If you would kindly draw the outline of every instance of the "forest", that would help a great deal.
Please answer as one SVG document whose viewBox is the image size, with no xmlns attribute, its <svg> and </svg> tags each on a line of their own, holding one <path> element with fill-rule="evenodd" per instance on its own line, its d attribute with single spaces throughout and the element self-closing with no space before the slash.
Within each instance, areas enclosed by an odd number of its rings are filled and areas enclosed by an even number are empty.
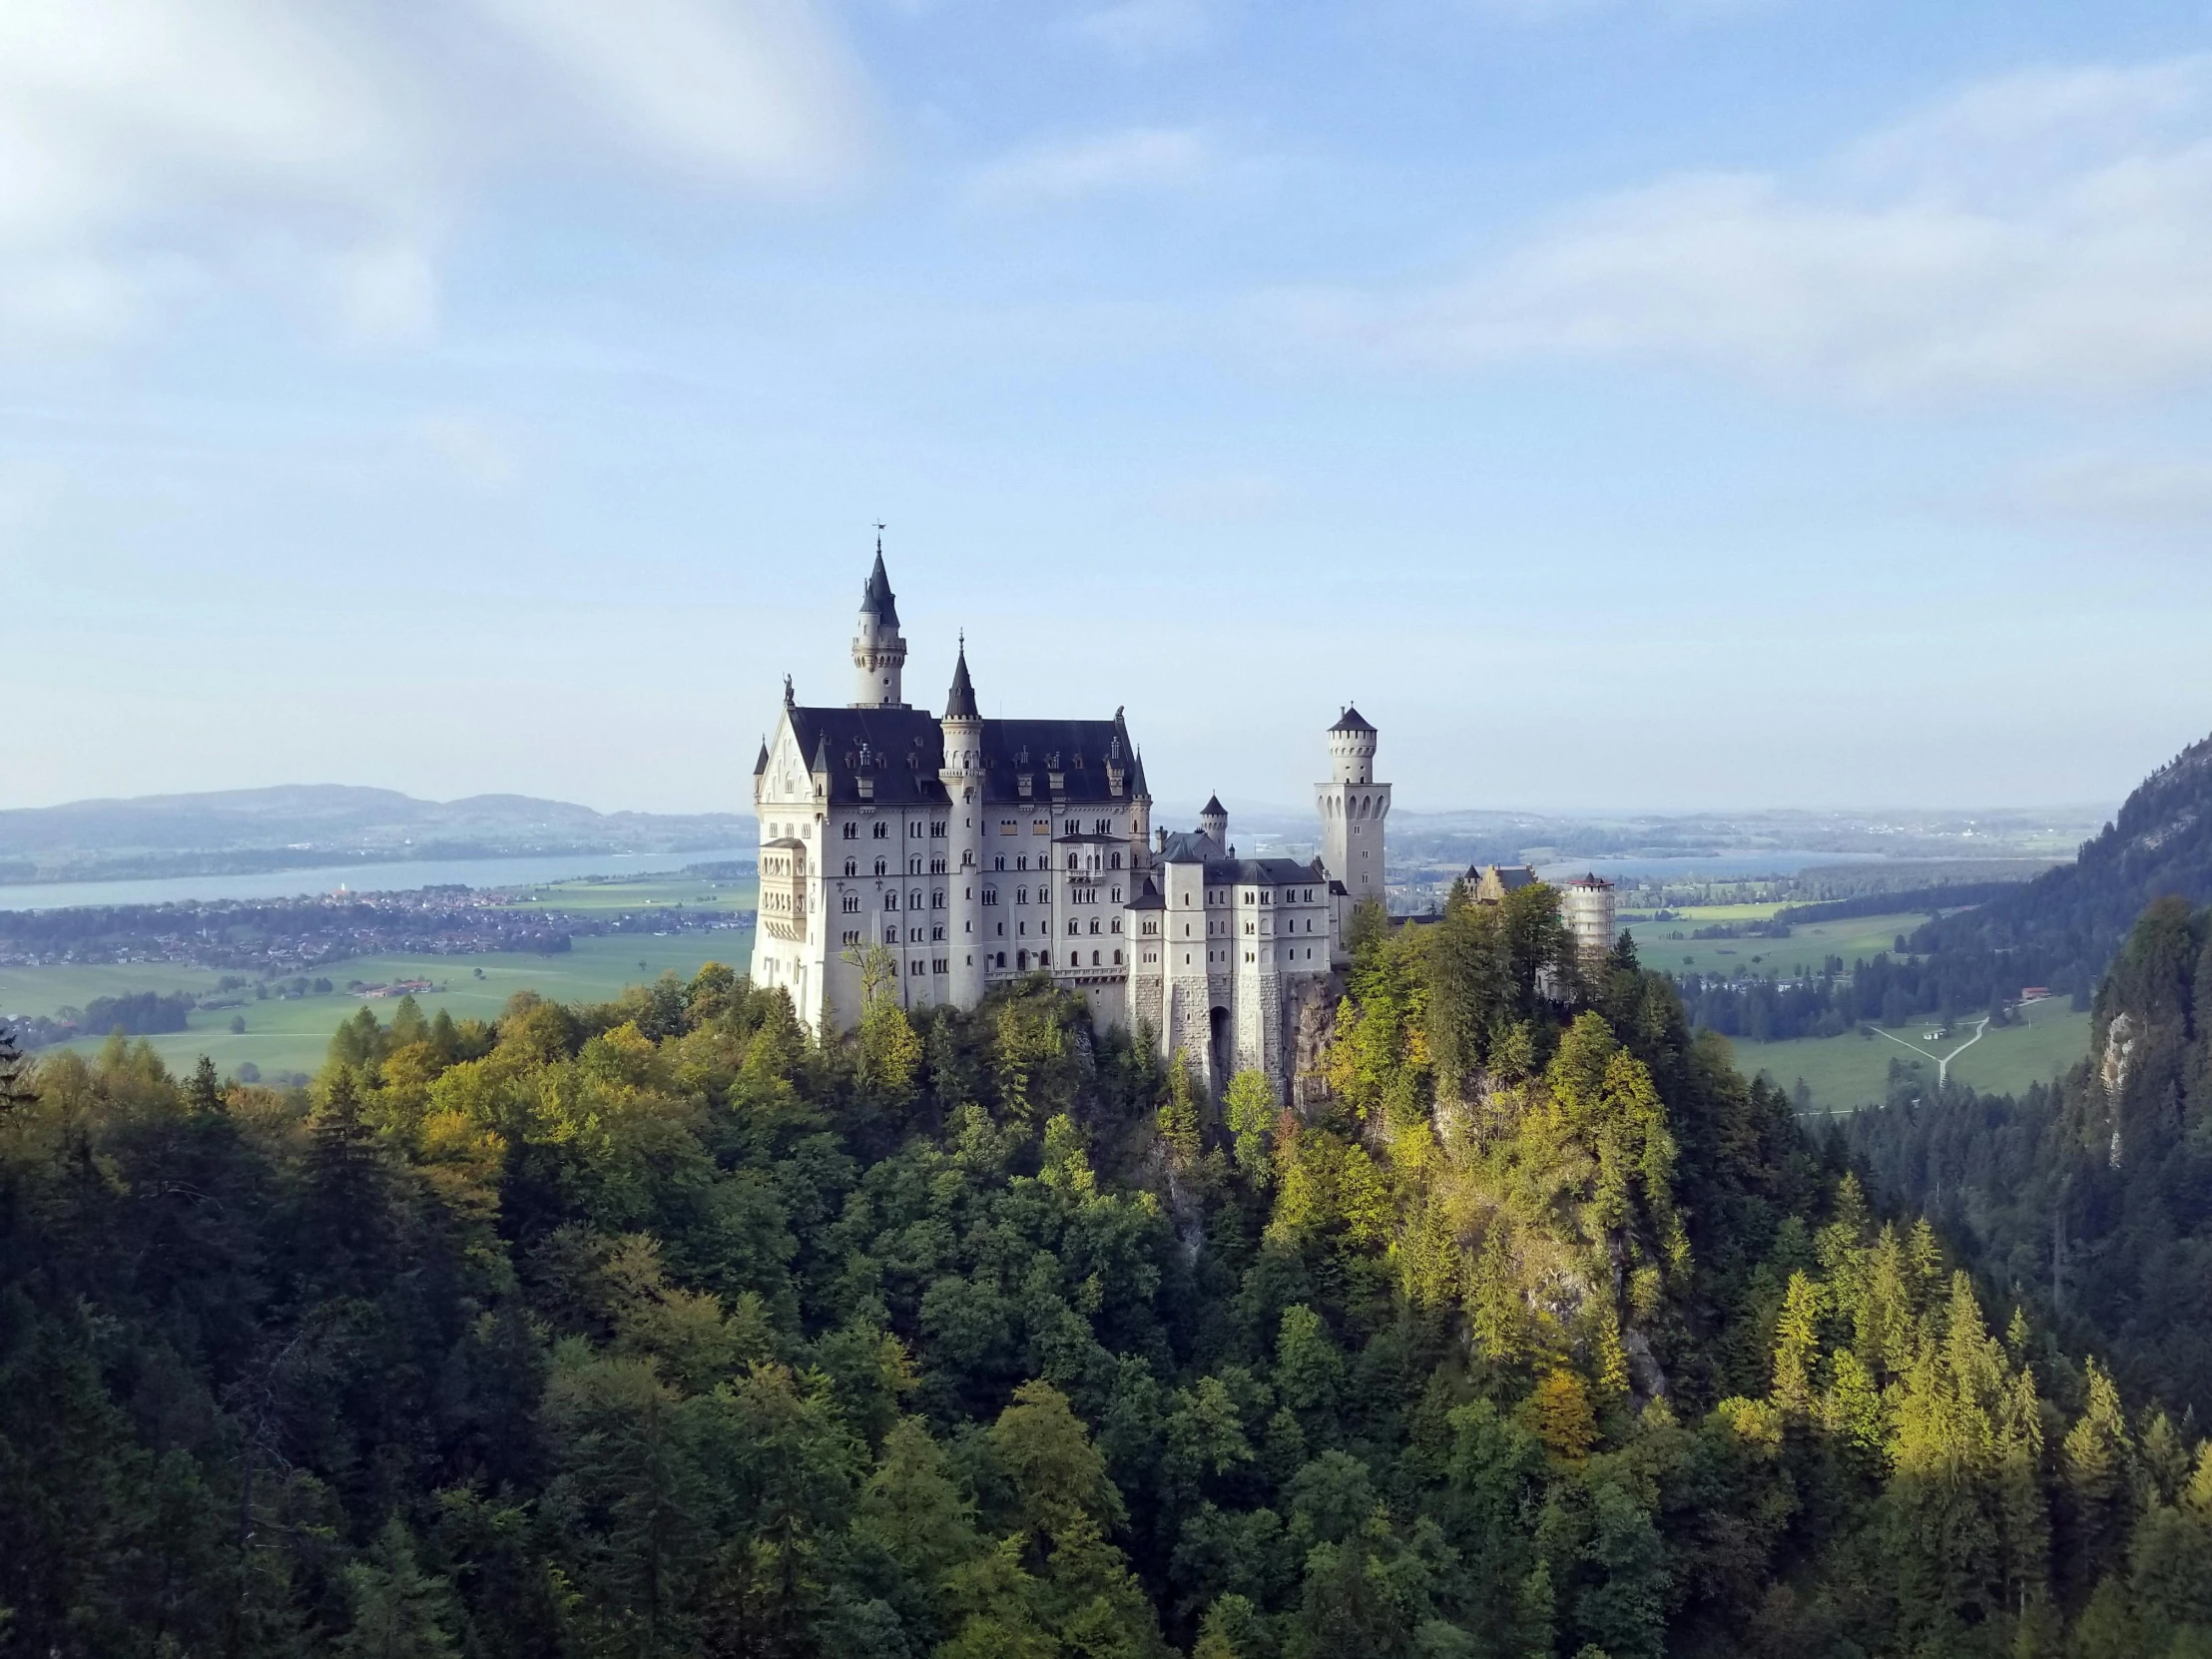
<svg viewBox="0 0 2212 1659">
<path fill-rule="evenodd" d="M 2131 1226 L 2139 1310 L 2190 1265 L 2164 1201 L 2188 1211 L 2202 1045 L 2188 1021 L 2204 918 L 2161 912 L 2100 1001 L 2099 1042 L 2135 1040 L 2124 1079 L 2047 1116 L 2107 1155 L 2123 1189 L 2073 1202 L 2058 1296 L 2033 1282 L 2032 1200 L 2015 1236 L 1900 1177 L 1912 1158 L 1872 1135 L 1814 1140 L 1626 947 L 1586 971 L 1541 885 L 1487 908 L 1458 892 L 1430 927 L 1362 915 L 1324 1069 L 1289 1111 L 1256 1073 L 1213 1098 L 1040 978 L 960 1012 L 910 1013 L 876 993 L 850 1039 L 812 1040 L 785 999 L 715 965 L 587 1008 L 518 997 L 494 1023 L 361 1012 L 306 1090 L 174 1076 L 128 1039 L 11 1068 L 0 1132 L 0 1648 L 43 1655 L 1112 1656 L 1994 1656 L 2212 1654 L 2212 1458 L 2181 1398 L 2184 1364 L 2104 1307 Z"/>
</svg>

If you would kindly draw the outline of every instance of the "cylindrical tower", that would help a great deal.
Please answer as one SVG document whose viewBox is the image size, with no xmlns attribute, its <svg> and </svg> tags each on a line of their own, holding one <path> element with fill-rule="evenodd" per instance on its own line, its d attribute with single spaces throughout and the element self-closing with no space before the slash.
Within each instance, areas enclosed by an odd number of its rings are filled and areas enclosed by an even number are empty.
<svg viewBox="0 0 2212 1659">
<path fill-rule="evenodd" d="M 1384 846 L 1384 822 L 1389 811 L 1391 786 L 1374 780 L 1379 731 L 1349 706 L 1327 735 L 1334 777 L 1317 788 L 1317 808 L 1320 820 L 1322 859 L 1331 877 L 1344 886 L 1351 902 L 1386 902 Z"/>
<path fill-rule="evenodd" d="M 1215 794 L 1201 811 L 1198 829 L 1218 845 L 1226 848 L 1227 842 L 1228 813 Z"/>
<path fill-rule="evenodd" d="M 1368 785 L 1374 781 L 1374 766 L 1378 743 L 1378 731 L 1354 709 L 1348 707 L 1327 736 L 1333 767 L 1334 782 Z"/>
<path fill-rule="evenodd" d="M 889 586 L 878 537 L 875 561 L 864 588 L 852 653 L 856 674 L 854 708 L 906 708 L 902 698 L 902 670 L 907 648 L 899 631 L 894 596 Z"/>
<path fill-rule="evenodd" d="M 941 723 L 943 752 L 939 776 L 947 794 L 947 881 L 949 922 L 947 944 L 950 951 L 948 997 L 955 1007 L 972 1010 L 983 997 L 986 979 L 980 886 L 983 829 L 982 795 L 984 780 L 983 728 L 964 655 L 963 639 Z"/>
</svg>

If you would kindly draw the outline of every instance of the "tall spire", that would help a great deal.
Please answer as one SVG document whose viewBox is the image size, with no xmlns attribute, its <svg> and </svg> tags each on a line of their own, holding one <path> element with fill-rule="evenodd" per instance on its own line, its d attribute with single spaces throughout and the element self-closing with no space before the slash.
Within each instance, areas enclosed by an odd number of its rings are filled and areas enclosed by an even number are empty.
<svg viewBox="0 0 2212 1659">
<path fill-rule="evenodd" d="M 907 647 L 900 634 L 894 596 L 886 575 L 879 526 L 874 564 L 864 585 L 852 655 L 856 676 L 853 708 L 905 708 L 901 693 L 901 675 Z"/>
<path fill-rule="evenodd" d="M 880 533 L 882 526 L 878 525 L 874 563 L 864 586 L 861 615 L 874 617 L 878 622 L 894 627 L 898 624 L 894 595 L 889 585 L 882 550 Z"/>
<path fill-rule="evenodd" d="M 948 694 L 943 718 L 948 721 L 957 719 L 971 721 L 980 719 L 968 667 L 964 659 L 964 630 L 960 636 L 960 642 L 955 671 Z"/>
</svg>

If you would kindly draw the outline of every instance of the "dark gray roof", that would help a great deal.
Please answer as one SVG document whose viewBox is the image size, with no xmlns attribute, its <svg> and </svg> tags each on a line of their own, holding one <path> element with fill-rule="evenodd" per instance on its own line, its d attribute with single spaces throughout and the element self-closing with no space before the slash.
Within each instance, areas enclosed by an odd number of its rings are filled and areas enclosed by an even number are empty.
<svg viewBox="0 0 2212 1659">
<path fill-rule="evenodd" d="M 895 627 L 899 623 L 895 608 L 895 597 L 889 585 L 880 546 L 878 541 L 874 564 L 864 587 L 861 613 L 875 617 L 882 623 Z"/>
<path fill-rule="evenodd" d="M 1146 876 L 1135 897 L 1129 903 L 1128 907 L 1134 909 L 1165 909 L 1165 899 L 1159 888 L 1150 876 Z"/>
<path fill-rule="evenodd" d="M 1378 730 L 1361 716 L 1355 707 L 1347 706 L 1337 723 L 1331 728 L 1332 732 L 1375 734 Z"/>
<path fill-rule="evenodd" d="M 1201 819 L 1212 817 L 1227 818 L 1227 812 L 1216 794 L 1211 796 L 1201 811 Z"/>
<path fill-rule="evenodd" d="M 1197 830 L 1166 831 L 1160 850 L 1162 862 L 1179 863 L 1206 863 L 1224 856 L 1225 848 L 1205 832 Z"/>
<path fill-rule="evenodd" d="M 943 719 L 978 719 L 978 711 L 968 668 L 965 661 L 963 640 L 957 660 L 955 671 L 948 694 Z"/>
<path fill-rule="evenodd" d="M 1204 880 L 1211 885 L 1241 883 L 1276 886 L 1319 882 L 1324 878 L 1319 858 L 1307 864 L 1288 858 L 1239 858 L 1225 852 L 1219 843 L 1200 831 L 1169 832 L 1161 855 L 1163 863 L 1204 864 Z"/>
<path fill-rule="evenodd" d="M 756 778 L 764 775 L 768 768 L 770 759 L 768 747 L 764 739 L 761 745 L 754 772 Z"/>
<path fill-rule="evenodd" d="M 1066 721 L 982 720 L 984 806 L 1107 805 L 1132 801 L 1142 781 L 1124 723 L 1116 720 Z M 802 752 L 816 754 L 815 772 L 828 774 L 830 804 L 857 804 L 863 799 L 857 785 L 863 775 L 873 781 L 872 802 L 889 805 L 944 805 L 947 797 L 938 776 L 943 754 L 942 727 L 926 710 L 873 707 L 857 709 L 793 706 L 788 712 Z M 1117 798 L 1110 788 L 1109 769 L 1123 771 L 1123 792 Z M 1026 777 L 1031 793 L 1020 791 Z"/>
<path fill-rule="evenodd" d="M 1466 873 L 1469 881 L 1480 882 L 1487 869 L 1495 869 L 1500 887 L 1507 892 L 1514 891 L 1535 883 L 1537 879 L 1534 869 L 1527 865 L 1510 866 L 1496 865 L 1490 866 L 1470 865 Z"/>
</svg>

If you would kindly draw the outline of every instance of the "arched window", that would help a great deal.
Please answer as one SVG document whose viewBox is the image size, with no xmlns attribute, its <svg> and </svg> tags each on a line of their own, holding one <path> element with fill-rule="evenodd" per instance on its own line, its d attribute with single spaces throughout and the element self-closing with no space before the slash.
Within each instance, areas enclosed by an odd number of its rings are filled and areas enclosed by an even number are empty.
<svg viewBox="0 0 2212 1659">
<path fill-rule="evenodd" d="M 843 862 L 843 872 L 847 877 L 856 875 L 857 867 L 857 860 L 848 856 Z"/>
<path fill-rule="evenodd" d="M 1123 958 L 1121 949 L 1115 949 L 1113 953 L 1113 960 L 1115 965 L 1122 965 Z"/>
<path fill-rule="evenodd" d="M 872 828 L 873 838 L 882 839 L 887 837 L 887 822 L 876 822 Z"/>
<path fill-rule="evenodd" d="M 1017 958 L 1017 967 L 1024 969 L 1028 968 L 1028 953 L 1025 949 L 1016 952 Z"/>
<path fill-rule="evenodd" d="M 1068 933 L 1073 936 L 1079 933 L 1079 925 L 1076 920 L 1070 919 L 1067 925 Z"/>
<path fill-rule="evenodd" d="M 853 839 L 857 838 L 858 824 L 848 822 L 842 826 L 842 839 Z"/>
<path fill-rule="evenodd" d="M 858 893 L 845 893 L 841 899 L 841 909 L 843 913 L 856 913 L 860 907 L 860 899 Z"/>
<path fill-rule="evenodd" d="M 888 891 L 883 894 L 883 909 L 887 912 L 892 912 L 898 909 L 898 895 L 896 891 Z"/>
<path fill-rule="evenodd" d="M 1101 952 L 1095 949 L 1091 953 L 1091 962 L 1093 966 L 1098 966 L 1101 962 Z"/>
</svg>

